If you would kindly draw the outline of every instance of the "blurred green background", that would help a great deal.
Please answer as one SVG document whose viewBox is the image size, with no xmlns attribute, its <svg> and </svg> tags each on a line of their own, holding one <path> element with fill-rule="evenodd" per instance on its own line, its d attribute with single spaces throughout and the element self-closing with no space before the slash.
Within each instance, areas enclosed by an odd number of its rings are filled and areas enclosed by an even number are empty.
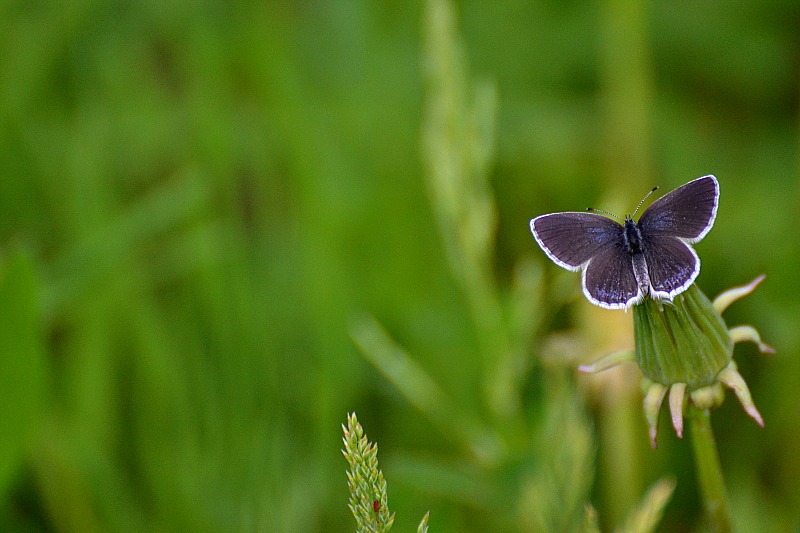
<svg viewBox="0 0 800 533">
<path fill-rule="evenodd" d="M 697 247 L 704 265 L 697 284 L 710 296 L 766 272 L 763 288 L 725 313 L 728 324 L 753 323 L 779 353 L 761 358 L 752 346 L 737 347 L 735 357 L 767 425 L 759 430 L 732 397 L 713 416 L 735 521 L 744 532 L 791 531 L 800 525 L 800 428 L 797 424 L 800 332 L 799 168 L 800 4 L 792 1 L 693 2 L 457 2 L 455 34 L 444 31 L 435 18 L 450 4 L 432 2 L 77 2 L 3 2 L 0 8 L 0 212 L 3 266 L 0 282 L 0 490 L 0 531 L 350 531 L 355 525 L 348 510 L 340 425 L 351 410 L 378 444 L 397 531 L 411 531 L 429 509 L 431 531 L 571 531 L 590 500 L 605 531 L 621 525 L 653 481 L 668 476 L 678 482 L 661 526 L 663 531 L 703 531 L 689 441 L 678 441 L 663 416 L 658 451 L 649 450 L 636 369 L 579 379 L 573 369 L 619 343 L 631 345 L 629 314 L 594 309 L 579 296 L 579 277 L 551 265 L 529 234 L 528 219 L 541 213 L 595 207 L 625 214 L 656 184 L 666 191 L 709 172 L 721 183 L 721 205 L 714 229 Z M 471 176 L 456 187 L 450 212 L 436 175 Z M 406 351 L 391 354 L 389 336 Z"/>
</svg>

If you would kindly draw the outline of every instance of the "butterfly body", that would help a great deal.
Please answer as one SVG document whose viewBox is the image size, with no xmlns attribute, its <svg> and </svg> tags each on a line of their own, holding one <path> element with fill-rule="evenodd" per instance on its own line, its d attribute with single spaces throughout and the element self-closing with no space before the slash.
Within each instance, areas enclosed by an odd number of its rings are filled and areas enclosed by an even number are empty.
<svg viewBox="0 0 800 533">
<path fill-rule="evenodd" d="M 624 222 L 623 229 L 623 241 L 626 249 L 632 256 L 643 252 L 643 245 L 641 233 L 637 225 L 631 218 L 627 218 Z"/>
<path fill-rule="evenodd" d="M 544 252 L 558 265 L 573 271 L 581 270 L 583 291 L 589 301 L 599 306 L 611 309 L 625 309 L 640 302 L 646 297 L 670 301 L 693 283 L 700 271 L 700 260 L 691 245 L 703 238 L 712 227 L 718 206 L 719 186 L 715 176 L 704 176 L 680 187 L 655 201 L 642 215 L 638 223 L 628 216 L 622 224 L 595 213 L 576 212 L 554 213 L 533 218 L 530 224 L 533 235 Z"/>
</svg>

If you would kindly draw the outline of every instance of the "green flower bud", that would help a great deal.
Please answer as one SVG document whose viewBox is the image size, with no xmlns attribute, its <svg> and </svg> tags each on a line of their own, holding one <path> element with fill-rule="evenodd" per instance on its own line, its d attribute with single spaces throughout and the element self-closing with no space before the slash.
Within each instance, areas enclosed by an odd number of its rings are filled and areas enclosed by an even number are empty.
<svg viewBox="0 0 800 533">
<path fill-rule="evenodd" d="M 752 326 L 744 325 L 728 329 L 720 314 L 733 302 L 752 292 L 765 277 L 761 275 L 748 285 L 731 289 L 723 293 L 712 302 L 694 284 L 670 302 L 647 298 L 633 308 L 635 351 L 613 353 L 590 365 L 578 367 L 581 372 L 597 372 L 627 361 L 636 361 L 645 378 L 644 413 L 650 429 L 651 444 L 656 447 L 658 414 L 664 399 L 668 397 L 673 426 L 678 436 L 682 438 L 684 405 L 687 396 L 696 408 L 706 410 L 721 404 L 724 397 L 722 384 L 734 391 L 745 410 L 759 425 L 763 426 L 763 419 L 754 404 L 748 388 L 732 359 L 734 343 L 749 341 L 756 343 L 762 353 L 774 353 L 774 348 L 762 342 L 758 332 Z"/>
<path fill-rule="evenodd" d="M 733 343 L 722 317 L 717 313 L 708 298 L 693 284 L 683 293 L 677 296 L 672 303 L 648 299 L 633 307 L 634 333 L 636 346 L 635 359 L 645 377 L 666 386 L 683 383 L 691 390 L 710 385 L 716 381 L 716 376 L 732 361 Z"/>
</svg>

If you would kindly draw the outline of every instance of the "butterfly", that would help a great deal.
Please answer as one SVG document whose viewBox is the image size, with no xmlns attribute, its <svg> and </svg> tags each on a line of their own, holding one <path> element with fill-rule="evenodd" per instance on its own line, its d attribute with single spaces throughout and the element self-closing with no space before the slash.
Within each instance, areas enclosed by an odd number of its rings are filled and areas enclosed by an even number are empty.
<svg viewBox="0 0 800 533">
<path fill-rule="evenodd" d="M 656 200 L 646 209 L 637 222 L 632 219 L 635 214 L 627 216 L 622 224 L 599 214 L 586 212 L 567 212 L 542 215 L 531 220 L 530 227 L 536 241 L 549 258 L 561 267 L 573 271 L 582 270 L 582 287 L 584 295 L 591 303 L 607 309 L 626 309 L 642 301 L 645 297 L 669 301 L 686 290 L 698 276 L 700 269 L 700 259 L 691 245 L 701 240 L 712 228 L 718 208 L 719 184 L 714 175 L 708 175 L 689 182 Z"/>
</svg>

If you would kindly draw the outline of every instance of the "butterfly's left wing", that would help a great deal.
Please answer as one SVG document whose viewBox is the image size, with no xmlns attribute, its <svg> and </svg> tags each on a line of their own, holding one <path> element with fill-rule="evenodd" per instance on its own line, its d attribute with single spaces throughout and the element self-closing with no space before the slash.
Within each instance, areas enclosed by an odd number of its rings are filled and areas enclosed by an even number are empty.
<svg viewBox="0 0 800 533">
<path fill-rule="evenodd" d="M 645 240 L 651 235 L 661 235 L 675 237 L 690 243 L 695 243 L 702 239 L 710 230 L 713 225 L 717 213 L 719 194 L 719 185 L 717 180 L 712 174 L 692 181 L 674 190 L 651 204 L 638 220 L 638 226 Z"/>
<path fill-rule="evenodd" d="M 530 225 L 531 230 L 537 242 L 550 259 L 560 266 L 569 270 L 576 271 L 586 264 L 590 259 L 601 251 L 621 242 L 623 229 L 621 225 L 605 217 L 596 214 L 580 212 L 565 212 L 542 215 L 531 220 Z"/>
</svg>

